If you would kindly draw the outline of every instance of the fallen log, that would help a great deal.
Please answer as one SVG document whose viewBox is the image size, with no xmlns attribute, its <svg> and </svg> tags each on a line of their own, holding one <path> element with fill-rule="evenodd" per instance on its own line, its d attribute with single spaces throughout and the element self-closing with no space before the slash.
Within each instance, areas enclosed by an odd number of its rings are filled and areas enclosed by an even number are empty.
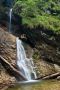
<svg viewBox="0 0 60 90">
<path fill-rule="evenodd" d="M 0 57 L 0 62 L 7 71 L 9 74 L 14 76 L 19 80 L 27 80 L 23 74 L 15 68 L 6 60 L 1 56 Z"/>
<path fill-rule="evenodd" d="M 54 79 L 58 77 L 59 75 L 60 77 L 60 72 L 58 72 L 44 77 L 42 78 L 43 80 L 48 79 Z"/>
<path fill-rule="evenodd" d="M 56 77 L 60 76 L 60 72 L 58 72 L 53 74 L 43 77 L 38 78 L 35 80 L 43 79 L 41 80 L 53 79 L 58 78 Z"/>
</svg>

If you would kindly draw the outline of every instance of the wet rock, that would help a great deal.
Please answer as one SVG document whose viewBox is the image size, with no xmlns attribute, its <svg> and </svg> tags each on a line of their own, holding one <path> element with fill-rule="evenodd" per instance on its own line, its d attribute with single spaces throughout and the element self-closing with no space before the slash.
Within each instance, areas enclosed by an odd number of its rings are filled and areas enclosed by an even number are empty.
<svg viewBox="0 0 60 90">
<path fill-rule="evenodd" d="M 58 75 L 57 80 L 60 80 L 60 76 L 59 77 Z"/>
<path fill-rule="evenodd" d="M 52 63 L 48 63 L 48 62 L 41 59 L 37 60 L 34 60 L 34 62 L 36 69 L 37 77 L 40 78 L 44 77 L 45 76 L 50 75 L 57 72 L 55 69 L 53 64 Z"/>
<path fill-rule="evenodd" d="M 59 38 L 60 40 L 60 35 L 59 34 L 55 34 L 53 31 L 49 30 L 44 30 L 44 29 L 39 27 L 32 29 L 28 28 L 25 26 L 19 26 L 21 27 L 17 29 L 19 30 L 16 30 L 14 34 L 20 37 L 21 38 L 20 36 L 24 34 L 26 37 L 26 41 L 33 47 L 39 50 L 40 54 L 42 58 L 43 59 L 49 62 L 56 63 L 60 65 L 60 42 Z"/>
<path fill-rule="evenodd" d="M 60 72 L 60 66 L 56 64 L 54 64 L 55 70 L 58 72 Z"/>
</svg>

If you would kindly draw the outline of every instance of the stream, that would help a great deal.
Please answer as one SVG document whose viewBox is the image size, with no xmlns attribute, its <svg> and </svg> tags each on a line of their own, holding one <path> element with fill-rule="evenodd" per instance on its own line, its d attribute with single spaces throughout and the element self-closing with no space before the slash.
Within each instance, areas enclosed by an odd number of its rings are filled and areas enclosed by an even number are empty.
<svg viewBox="0 0 60 90">
<path fill-rule="evenodd" d="M 60 81 L 54 80 L 46 80 L 44 81 L 40 81 L 29 83 L 19 83 L 14 86 L 14 87 L 6 89 L 9 90 L 60 90 Z"/>
</svg>

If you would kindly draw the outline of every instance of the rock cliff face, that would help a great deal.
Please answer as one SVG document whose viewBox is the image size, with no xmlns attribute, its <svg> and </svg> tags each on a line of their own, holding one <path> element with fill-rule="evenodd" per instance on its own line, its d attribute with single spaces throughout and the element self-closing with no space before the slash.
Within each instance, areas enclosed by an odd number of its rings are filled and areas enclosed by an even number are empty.
<svg viewBox="0 0 60 90">
<path fill-rule="evenodd" d="M 0 30 L 0 83 L 1 87 L 0 88 L 5 88 L 5 84 L 6 86 L 6 88 L 12 85 L 14 85 L 14 82 L 15 84 L 17 80 L 26 80 L 26 79 L 18 69 L 17 62 L 16 48 L 16 37 L 2 29 L 1 27 Z"/>
<path fill-rule="evenodd" d="M 0 55 L 6 59 L 11 65 L 15 66 L 16 62 L 16 42 L 15 44 L 16 40 L 16 37 L 12 36 L 14 35 L 9 34 L 6 32 L 1 28 L 0 29 Z M 5 89 L 9 86 L 14 85 L 12 84 L 16 82 L 16 80 L 14 76 L 10 76 L 9 74 L 4 67 L 3 65 L 2 67 L 1 58 L 0 61 L 0 90 L 3 89 Z M 9 67 L 7 66 L 6 66 L 7 68 Z M 12 42 L 12 43 L 11 44 L 11 42 Z"/>
<path fill-rule="evenodd" d="M 45 38 L 45 34 L 40 34 L 42 33 L 38 31 L 40 30 L 35 30 L 35 32 L 32 31 L 34 30 L 23 29 L 20 31 L 19 29 L 19 34 L 17 34 L 18 32 L 16 31 L 17 37 L 18 35 L 21 39 L 24 34 L 24 38 L 23 39 L 28 42 L 34 47 L 32 48 L 34 52 L 33 51 L 33 55 L 34 65 L 35 65 L 38 78 L 43 77 L 47 75 L 54 74 L 52 73 L 60 72 L 60 66 L 57 65 L 60 65 L 60 61 L 59 58 L 60 60 L 59 54 L 60 54 L 58 50 L 59 48 L 59 41 L 58 43 L 54 43 L 57 41 L 53 40 L 53 41 L 46 37 Z M 1 28 L 0 29 L 0 55 L 6 59 L 10 64 L 16 68 L 16 37 L 10 34 Z M 9 75 L 7 71 L 6 73 L 6 70 L 1 64 L 0 67 L 1 65 L 0 69 L 0 73 L 1 73 L 0 77 L 3 77 L 1 78 L 0 79 L 3 86 L 2 87 L 6 86 L 3 84 L 3 82 L 6 83 L 8 79 L 9 85 L 12 85 L 10 84 L 16 82 L 16 80 L 14 76 L 15 75 L 11 76 Z M 4 79 L 4 76 L 7 76 L 8 78 L 5 77 Z M 7 83 L 6 85 L 8 86 Z M 52 45 L 51 43 L 52 41 Z"/>
<path fill-rule="evenodd" d="M 32 45 L 34 49 L 34 53 L 33 56 L 36 67 L 38 73 L 38 77 L 51 74 L 57 72 L 55 69 L 54 63 L 55 64 L 60 65 L 60 49 L 59 51 L 60 47 L 60 40 L 59 42 L 60 35 L 58 35 L 51 31 L 41 29 L 41 31 L 38 27 L 38 29 L 34 29 L 26 28 L 23 26 L 24 28 L 18 31 L 22 32 L 23 35 L 24 33 L 27 38 L 27 42 L 28 42 Z"/>
<path fill-rule="evenodd" d="M 48 62 L 49 62 L 53 64 L 56 64 L 60 65 L 60 56 L 59 58 L 60 54 L 60 50 L 59 52 L 60 44 L 59 40 L 60 36 L 60 35 L 58 35 L 51 31 L 41 29 L 41 30 L 38 28 L 33 29 L 27 28 L 24 26 L 19 26 L 19 23 L 17 27 L 17 24 L 14 28 L 15 32 L 14 31 L 14 35 L 18 36 L 29 43 L 30 43 L 31 47 L 32 45 L 34 50 L 35 48 L 33 58 L 35 59 L 35 63 L 37 63 L 41 61 L 39 61 L 40 59 Z M 15 51 L 16 47 L 14 44 L 15 50 L 14 48 L 15 55 L 16 57 L 16 49 Z M 51 66 L 55 67 L 53 65 Z M 53 70 L 54 72 L 56 71 L 54 70 Z M 37 53 L 36 51 L 37 48 Z M 24 38 L 23 36 L 24 34 Z M 38 62 L 37 61 L 38 59 Z"/>
<path fill-rule="evenodd" d="M 42 28 L 30 29 L 30 28 L 27 28 L 25 26 L 22 26 L 22 28 L 20 27 L 20 29 L 16 31 L 17 34 L 19 32 L 22 35 L 25 34 L 26 37 L 26 39 L 33 47 L 35 47 L 36 49 L 38 49 L 40 55 L 41 56 L 41 58 L 45 59 L 47 61 L 49 62 L 55 63 L 60 65 L 60 41 L 59 40 L 60 39 L 60 35 L 59 34 L 58 35 L 51 31 L 48 31 L 48 30 L 44 30 Z M 40 29 L 41 29 L 41 30 Z M 18 35 L 19 35 L 19 34 Z"/>
<path fill-rule="evenodd" d="M 6 59 L 7 60 L 9 60 L 7 61 L 14 65 L 16 64 L 16 37 L 12 36 L 14 35 L 8 34 L 8 32 L 6 32 L 2 29 L 0 27 L 0 55 Z"/>
</svg>

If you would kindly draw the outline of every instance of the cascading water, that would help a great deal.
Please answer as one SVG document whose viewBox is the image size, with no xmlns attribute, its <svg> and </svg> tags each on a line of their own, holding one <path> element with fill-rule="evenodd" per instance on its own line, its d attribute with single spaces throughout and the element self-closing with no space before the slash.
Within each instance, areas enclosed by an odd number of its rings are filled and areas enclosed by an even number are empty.
<svg viewBox="0 0 60 90">
<path fill-rule="evenodd" d="M 21 72 L 24 74 L 28 81 L 32 80 L 36 78 L 37 78 L 36 73 L 34 69 L 34 64 L 32 58 L 28 59 L 26 56 L 26 54 L 24 48 L 22 44 L 22 42 L 23 41 L 19 40 L 19 38 L 16 39 L 17 47 L 17 64 Z"/>
<path fill-rule="evenodd" d="M 12 14 L 12 8 L 10 8 L 9 13 L 9 32 L 11 32 L 11 26 Z"/>
<path fill-rule="evenodd" d="M 25 50 L 24 47 L 23 48 L 22 41 L 21 40 L 19 40 L 19 38 L 16 39 L 16 43 L 17 43 L 17 65 L 18 65 L 19 69 L 22 74 L 25 75 L 26 78 L 29 81 L 33 80 L 34 79 L 37 78 L 34 65 L 32 58 L 28 58 L 26 56 Z M 12 8 L 11 8 L 11 5 L 12 4 L 10 0 L 7 0 L 9 6 L 10 7 L 10 9 L 9 9 L 9 32 L 12 33 L 12 30 L 11 29 L 13 28 L 11 27 L 11 22 L 12 22 Z M 11 3 L 10 5 L 9 3 Z M 9 1 L 10 1 L 10 2 Z"/>
</svg>

